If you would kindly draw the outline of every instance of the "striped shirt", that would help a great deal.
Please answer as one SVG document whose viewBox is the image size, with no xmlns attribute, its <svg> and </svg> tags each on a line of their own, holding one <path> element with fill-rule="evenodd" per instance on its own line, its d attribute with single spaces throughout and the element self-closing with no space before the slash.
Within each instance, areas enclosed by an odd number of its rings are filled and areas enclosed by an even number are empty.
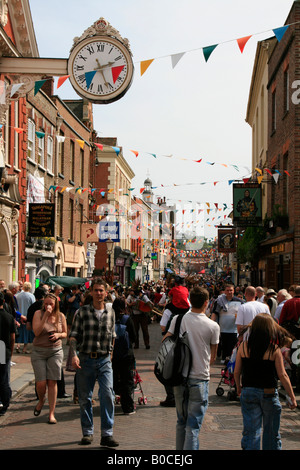
<svg viewBox="0 0 300 470">
<path fill-rule="evenodd" d="M 115 331 L 115 313 L 112 308 L 112 304 L 106 304 L 104 311 L 99 320 L 92 303 L 91 304 L 80 307 L 76 313 L 74 319 L 71 329 L 70 336 L 76 339 L 79 352 L 90 354 L 91 353 L 98 353 L 102 355 L 107 355 L 113 350 L 113 340 L 116 336 Z"/>
</svg>

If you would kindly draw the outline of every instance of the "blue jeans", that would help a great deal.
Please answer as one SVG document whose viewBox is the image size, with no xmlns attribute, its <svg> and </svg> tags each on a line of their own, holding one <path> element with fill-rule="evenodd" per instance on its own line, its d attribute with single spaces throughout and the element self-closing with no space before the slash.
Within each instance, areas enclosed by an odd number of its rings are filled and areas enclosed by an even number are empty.
<svg viewBox="0 0 300 470">
<path fill-rule="evenodd" d="M 274 394 L 265 394 L 263 389 L 251 387 L 242 388 L 240 400 L 244 426 L 241 446 L 245 450 L 260 450 L 260 445 L 262 428 L 263 426 L 262 447 L 263 450 L 281 450 L 281 439 L 279 431 L 280 427 L 281 405 L 279 399 L 278 391 L 276 389 Z"/>
<path fill-rule="evenodd" d="M 198 438 L 199 434 L 208 404 L 209 381 L 205 381 L 197 379 L 193 379 L 189 378 L 186 386 L 182 386 L 182 385 L 174 387 L 174 392 L 177 416 L 176 435 L 176 450 L 198 450 L 199 446 L 199 442 Z"/>
<path fill-rule="evenodd" d="M 98 394 L 100 403 L 101 431 L 101 436 L 112 436 L 113 432 L 114 416 L 114 402 L 113 379 L 112 367 L 110 355 L 104 356 L 94 359 L 90 358 L 88 354 L 84 354 L 80 353 L 79 356 L 81 369 L 77 369 L 76 376 L 79 403 L 80 407 L 80 413 L 82 432 L 84 436 L 91 435 L 94 433 L 92 400 L 93 392 L 96 381 L 98 382 L 99 388 Z"/>
</svg>

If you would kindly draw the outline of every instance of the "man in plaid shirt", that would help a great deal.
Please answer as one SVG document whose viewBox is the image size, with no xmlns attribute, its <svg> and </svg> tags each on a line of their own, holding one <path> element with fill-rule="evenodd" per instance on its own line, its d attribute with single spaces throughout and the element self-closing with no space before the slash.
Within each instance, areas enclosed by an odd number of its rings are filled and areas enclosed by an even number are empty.
<svg viewBox="0 0 300 470">
<path fill-rule="evenodd" d="M 75 315 L 70 334 L 70 347 L 72 355 L 72 363 L 76 371 L 76 377 L 80 410 L 81 424 L 83 435 L 81 442 L 82 446 L 92 442 L 94 433 L 92 399 L 94 387 L 97 379 L 99 386 L 99 395 L 101 418 L 101 438 L 100 445 L 107 447 L 117 447 L 118 443 L 113 439 L 114 407 L 113 376 L 111 358 L 115 336 L 115 314 L 111 304 L 106 304 L 107 286 L 102 279 L 94 279 L 91 286 L 92 303 L 81 307 Z"/>
</svg>

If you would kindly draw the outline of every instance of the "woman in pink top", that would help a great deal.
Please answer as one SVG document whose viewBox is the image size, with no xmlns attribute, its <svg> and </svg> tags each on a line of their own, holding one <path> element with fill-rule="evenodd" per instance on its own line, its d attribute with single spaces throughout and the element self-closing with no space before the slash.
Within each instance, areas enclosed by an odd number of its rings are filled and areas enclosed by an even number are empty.
<svg viewBox="0 0 300 470">
<path fill-rule="evenodd" d="M 42 309 L 35 312 L 32 325 L 33 331 L 35 335 L 31 360 L 35 376 L 37 393 L 40 400 L 34 410 L 35 417 L 39 415 L 45 401 L 46 392 L 48 387 L 49 417 L 48 424 L 54 424 L 57 422 L 54 415 L 57 393 L 57 380 L 61 380 L 61 370 L 63 358 L 62 339 L 67 337 L 67 328 L 65 316 L 60 312 L 57 297 L 53 294 L 46 294 Z"/>
</svg>

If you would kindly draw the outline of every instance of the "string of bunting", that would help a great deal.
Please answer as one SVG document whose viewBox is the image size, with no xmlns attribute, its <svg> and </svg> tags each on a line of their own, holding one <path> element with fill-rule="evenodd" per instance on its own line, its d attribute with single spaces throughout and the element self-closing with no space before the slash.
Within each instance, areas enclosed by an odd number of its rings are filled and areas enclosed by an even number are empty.
<svg viewBox="0 0 300 470">
<path fill-rule="evenodd" d="M 196 51 L 202 50 L 205 61 L 206 63 L 215 49 L 222 44 L 232 42 L 236 42 L 239 48 L 241 53 L 243 53 L 246 45 L 251 38 L 257 35 L 272 31 L 275 35 L 279 43 L 281 41 L 286 31 L 290 26 L 298 24 L 300 22 L 295 22 L 276 28 L 262 32 L 253 34 L 235 39 L 228 40 L 223 42 L 204 47 L 200 47 L 190 50 L 173 54 L 171 54 L 150 59 L 139 61 L 140 67 L 140 75 L 142 76 L 154 61 L 163 58 L 170 57 L 173 70 L 185 54 Z M 14 96 L 22 86 L 24 83 L 7 84 L 3 81 L 0 85 L 0 104 L 5 104 L 6 98 L 7 88 L 10 88 L 10 97 Z M 52 76 L 44 79 L 35 81 L 34 84 L 34 95 L 36 95 L 42 87 L 46 81 L 52 79 Z M 56 88 L 60 88 L 71 75 L 66 75 L 58 77 Z M 90 86 L 92 79 L 91 74 L 95 74 L 95 71 L 85 73 L 86 82 L 88 87 Z"/>
</svg>

